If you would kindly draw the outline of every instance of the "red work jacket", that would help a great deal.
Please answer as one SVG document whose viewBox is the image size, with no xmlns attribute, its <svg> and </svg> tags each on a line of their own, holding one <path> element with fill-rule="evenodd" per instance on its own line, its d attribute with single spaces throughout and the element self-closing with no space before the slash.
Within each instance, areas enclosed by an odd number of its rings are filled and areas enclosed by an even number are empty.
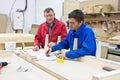
<svg viewBox="0 0 120 80">
<path fill-rule="evenodd" d="M 53 42 L 56 43 L 57 41 L 58 36 L 61 36 L 61 40 L 62 40 L 66 37 L 67 33 L 66 27 L 64 23 L 56 19 L 55 18 L 54 24 L 53 24 L 51 32 L 49 34 L 49 42 Z M 45 42 L 45 37 L 47 33 L 48 35 L 48 27 L 46 22 L 42 23 L 38 28 L 38 30 L 35 36 L 34 42 L 34 46 L 42 46 L 43 49 Z"/>
</svg>

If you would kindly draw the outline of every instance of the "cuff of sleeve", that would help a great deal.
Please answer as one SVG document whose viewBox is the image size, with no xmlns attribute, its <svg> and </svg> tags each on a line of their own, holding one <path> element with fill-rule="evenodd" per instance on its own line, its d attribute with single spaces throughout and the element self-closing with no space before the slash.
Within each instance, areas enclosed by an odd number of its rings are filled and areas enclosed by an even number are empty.
<svg viewBox="0 0 120 80">
<path fill-rule="evenodd" d="M 66 52 L 65 55 L 68 59 L 69 58 L 68 55 L 69 57 L 69 53 L 67 52 Z"/>
<path fill-rule="evenodd" d="M 54 47 L 51 47 L 51 52 L 54 52 L 55 51 Z"/>
<path fill-rule="evenodd" d="M 71 55 L 70 56 L 70 51 L 69 51 L 65 53 L 65 56 L 70 59 L 73 59 Z"/>
</svg>

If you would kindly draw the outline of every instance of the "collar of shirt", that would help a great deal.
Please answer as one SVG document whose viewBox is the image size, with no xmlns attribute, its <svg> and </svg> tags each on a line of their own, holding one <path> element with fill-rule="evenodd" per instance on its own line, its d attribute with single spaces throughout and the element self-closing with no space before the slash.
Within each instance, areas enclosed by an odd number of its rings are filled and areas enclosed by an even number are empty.
<svg viewBox="0 0 120 80">
<path fill-rule="evenodd" d="M 83 33 L 83 29 L 85 28 L 85 24 L 83 23 L 78 29 L 76 32 L 73 30 L 72 31 L 73 36 L 74 35 L 78 35 L 82 33 Z"/>
<path fill-rule="evenodd" d="M 55 18 L 52 24 L 50 24 L 46 22 L 48 29 L 48 34 L 50 34 L 53 26 L 55 23 Z"/>
<path fill-rule="evenodd" d="M 50 24 L 46 22 L 47 26 L 51 28 L 52 28 L 54 24 L 54 20 L 53 23 Z"/>
</svg>

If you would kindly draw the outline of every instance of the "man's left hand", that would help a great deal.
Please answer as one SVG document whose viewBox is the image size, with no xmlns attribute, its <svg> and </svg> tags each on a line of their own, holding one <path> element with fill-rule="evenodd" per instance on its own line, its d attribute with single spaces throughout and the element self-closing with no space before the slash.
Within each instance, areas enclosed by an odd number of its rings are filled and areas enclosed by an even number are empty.
<svg viewBox="0 0 120 80">
<path fill-rule="evenodd" d="M 56 44 L 53 42 L 51 42 L 47 45 L 50 47 L 54 46 Z"/>
<path fill-rule="evenodd" d="M 67 56 L 66 58 L 65 53 L 61 53 L 63 54 L 58 55 L 58 59 L 59 58 L 67 59 Z"/>
</svg>

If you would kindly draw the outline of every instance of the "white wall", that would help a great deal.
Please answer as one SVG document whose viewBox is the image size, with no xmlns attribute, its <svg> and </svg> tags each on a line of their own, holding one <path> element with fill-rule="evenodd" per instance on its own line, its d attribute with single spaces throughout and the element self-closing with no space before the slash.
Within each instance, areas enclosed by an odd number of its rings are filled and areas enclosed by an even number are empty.
<svg viewBox="0 0 120 80">
<path fill-rule="evenodd" d="M 37 14 L 36 19 L 36 23 L 39 24 L 40 24 L 45 21 L 44 18 L 43 13 L 45 8 L 46 8 L 50 7 L 54 9 L 55 15 L 57 19 L 60 19 L 62 16 L 62 8 L 63 0 L 36 0 L 36 16 Z"/>
<path fill-rule="evenodd" d="M 25 26 L 27 27 L 24 28 L 24 32 L 28 32 L 31 27 L 32 26 L 30 25 L 35 23 L 35 0 L 28 0 L 28 11 L 26 11 L 26 16 L 25 14 L 26 19 L 26 23 Z"/>
<path fill-rule="evenodd" d="M 28 7 L 26 12 L 25 13 L 25 26 L 23 30 L 24 33 L 28 33 L 28 32 L 30 29 L 32 23 L 35 23 L 35 0 L 28 0 Z M 14 3 L 15 0 L 1 0 L 0 5 L 0 13 L 5 14 L 7 14 L 9 16 L 10 11 L 13 3 Z M 16 0 L 15 4 L 12 10 L 12 14 L 18 9 L 24 9 L 25 1 L 26 0 Z M 8 24 L 8 30 L 6 31 L 10 32 L 14 32 L 13 31 L 11 28 L 10 24 Z"/>
</svg>

